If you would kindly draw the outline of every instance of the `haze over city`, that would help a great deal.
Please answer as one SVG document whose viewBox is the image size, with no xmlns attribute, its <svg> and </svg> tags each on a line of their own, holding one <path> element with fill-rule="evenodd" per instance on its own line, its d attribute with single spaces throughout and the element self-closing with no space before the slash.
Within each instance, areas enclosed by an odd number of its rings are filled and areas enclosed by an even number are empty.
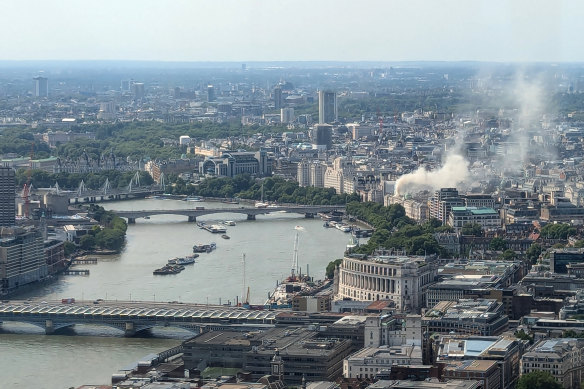
<svg viewBox="0 0 584 389">
<path fill-rule="evenodd" d="M 482 0 L 478 1 L 450 0 L 431 2 L 420 0 L 354 0 L 288 1 L 235 0 L 211 1 L 104 0 L 97 2 L 24 0 L 3 2 L 3 34 L 7 39 L 0 40 L 0 60 L 127 60 L 172 61 L 430 61 L 565 62 L 584 61 L 584 54 L 578 38 L 584 35 L 584 5 L 578 0 L 545 1 L 541 0 Z"/>
<path fill-rule="evenodd" d="M 21 389 L 584 389 L 584 49 L 584 6 L 581 1 L 377 0 L 218 1 L 102 0 L 97 2 L 10 0 L 2 2 L 0 58 L 0 387 Z"/>
</svg>

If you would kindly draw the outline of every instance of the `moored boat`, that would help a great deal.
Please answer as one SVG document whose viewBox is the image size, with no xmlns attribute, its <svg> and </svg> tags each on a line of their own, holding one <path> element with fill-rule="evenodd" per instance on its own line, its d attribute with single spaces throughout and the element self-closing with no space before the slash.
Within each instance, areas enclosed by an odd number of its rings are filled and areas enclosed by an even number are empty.
<svg viewBox="0 0 584 389">
<path fill-rule="evenodd" d="M 208 253 L 216 249 L 216 245 L 215 243 L 211 243 L 209 244 L 195 244 L 193 247 L 193 251 L 194 253 L 198 253 L 207 252 Z"/>
<path fill-rule="evenodd" d="M 230 237 L 228 235 L 224 234 L 220 236 L 224 239 L 230 239 Z"/>
</svg>

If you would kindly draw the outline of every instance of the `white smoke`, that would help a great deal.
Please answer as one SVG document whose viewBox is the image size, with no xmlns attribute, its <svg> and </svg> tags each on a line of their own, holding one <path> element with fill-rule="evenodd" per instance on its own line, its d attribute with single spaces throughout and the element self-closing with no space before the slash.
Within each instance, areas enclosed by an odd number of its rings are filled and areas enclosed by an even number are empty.
<svg viewBox="0 0 584 389">
<path fill-rule="evenodd" d="M 395 190 L 395 195 L 404 195 L 408 193 L 416 193 L 423 190 L 436 190 L 447 187 L 455 187 L 460 183 L 465 181 L 469 176 L 469 163 L 461 154 L 451 154 L 446 157 L 444 164 L 438 169 L 431 171 L 427 171 L 423 166 L 411 173 L 403 175 L 397 180 Z"/>
</svg>

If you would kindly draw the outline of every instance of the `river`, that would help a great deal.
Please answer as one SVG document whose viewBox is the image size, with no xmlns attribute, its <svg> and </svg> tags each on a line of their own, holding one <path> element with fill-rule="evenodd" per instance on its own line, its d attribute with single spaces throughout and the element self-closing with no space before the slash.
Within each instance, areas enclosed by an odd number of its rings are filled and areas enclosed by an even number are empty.
<svg viewBox="0 0 584 389">
<path fill-rule="evenodd" d="M 323 278 L 326 266 L 330 261 L 341 257 L 350 236 L 338 230 L 323 228 L 321 219 L 305 219 L 303 215 L 279 213 L 257 216 L 257 220 L 248 221 L 245 214 L 225 213 L 199 217 L 198 221 L 210 223 L 231 220 L 236 221 L 236 226 L 227 227 L 228 240 L 199 228 L 193 223 L 188 223 L 186 216 L 165 215 L 153 216 L 149 219 L 140 219 L 128 227 L 126 246 L 119 255 L 98 257 L 98 264 L 76 266 L 90 270 L 90 276 L 61 276 L 58 281 L 19 297 L 37 300 L 52 300 L 61 298 L 154 301 L 174 301 L 204 303 L 233 303 L 249 290 L 251 304 L 262 304 L 277 283 L 290 273 L 294 254 L 294 241 L 297 233 L 299 238 L 298 260 L 304 274 L 309 264 L 310 275 L 317 279 Z M 48 389 L 59 389 L 86 384 L 108 384 L 112 373 L 144 356 L 175 346 L 188 335 L 179 331 L 172 333 L 174 339 L 163 339 L 155 337 L 126 339 L 113 330 L 89 327 L 76 330 L 92 336 L 41 335 L 40 329 L 28 326 L 5 324 L 0 336 L 0 353 L 3 363 L 0 373 L 0 382 L 8 383 L 11 388 L 30 388 L 35 379 Z M 213 202 L 189 202 L 174 200 L 144 199 L 101 204 L 107 209 L 118 210 L 169 209 L 202 207 L 211 208 L 230 208 L 243 206 Z M 178 275 L 155 276 L 151 272 L 173 257 L 191 254 L 193 244 L 215 242 L 218 248 L 212 252 L 201 254 L 194 265 L 189 265 Z M 245 254 L 245 282 L 242 255 Z"/>
</svg>

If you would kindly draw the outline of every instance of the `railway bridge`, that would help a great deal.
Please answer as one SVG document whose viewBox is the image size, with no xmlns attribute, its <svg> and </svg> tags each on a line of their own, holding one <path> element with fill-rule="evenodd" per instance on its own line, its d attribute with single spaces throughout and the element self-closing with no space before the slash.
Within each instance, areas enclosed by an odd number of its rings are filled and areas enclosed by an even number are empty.
<svg viewBox="0 0 584 389">
<path fill-rule="evenodd" d="M 49 302 L 6 301 L 0 304 L 0 322 L 20 322 L 32 324 L 44 329 L 46 334 L 52 334 L 61 329 L 75 326 L 77 324 L 86 324 L 107 326 L 121 330 L 128 337 L 136 335 L 140 332 L 156 327 L 175 327 L 198 333 L 205 329 L 217 329 L 227 327 L 245 329 L 271 328 L 275 325 L 276 317 L 280 311 L 274 310 L 253 310 L 232 306 L 173 303 L 148 302 L 86 301 L 71 303 Z"/>
</svg>

